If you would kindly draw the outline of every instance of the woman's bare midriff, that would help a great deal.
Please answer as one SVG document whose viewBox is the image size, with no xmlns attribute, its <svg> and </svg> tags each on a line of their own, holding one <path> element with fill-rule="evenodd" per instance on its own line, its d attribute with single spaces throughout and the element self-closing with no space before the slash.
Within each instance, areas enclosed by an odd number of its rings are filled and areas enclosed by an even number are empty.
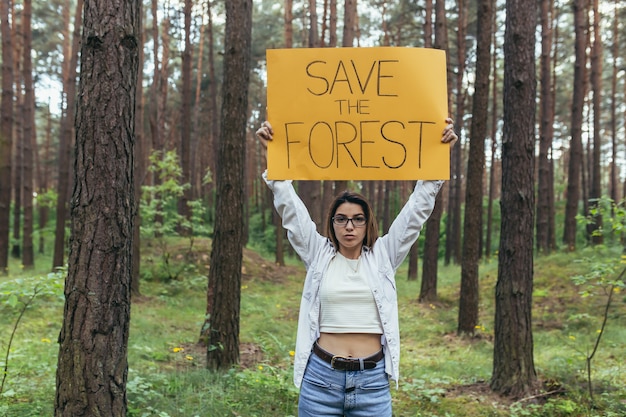
<svg viewBox="0 0 626 417">
<path fill-rule="evenodd" d="M 321 333 L 318 342 L 320 347 L 332 354 L 347 357 L 360 358 L 367 357 L 376 353 L 381 349 L 381 334 L 359 333 Z"/>
</svg>

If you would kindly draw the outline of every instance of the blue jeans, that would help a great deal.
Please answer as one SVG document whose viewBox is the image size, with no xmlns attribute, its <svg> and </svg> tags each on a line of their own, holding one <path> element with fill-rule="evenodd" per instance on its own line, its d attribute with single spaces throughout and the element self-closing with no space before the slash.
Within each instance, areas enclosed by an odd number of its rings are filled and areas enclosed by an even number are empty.
<svg viewBox="0 0 626 417">
<path fill-rule="evenodd" d="M 392 417 L 391 396 L 388 377 L 385 371 L 384 358 L 379 361 L 375 368 L 362 371 L 344 371 L 332 369 L 330 365 L 312 353 L 306 368 L 300 391 L 298 410 L 298 417 L 373 417 Z"/>
</svg>

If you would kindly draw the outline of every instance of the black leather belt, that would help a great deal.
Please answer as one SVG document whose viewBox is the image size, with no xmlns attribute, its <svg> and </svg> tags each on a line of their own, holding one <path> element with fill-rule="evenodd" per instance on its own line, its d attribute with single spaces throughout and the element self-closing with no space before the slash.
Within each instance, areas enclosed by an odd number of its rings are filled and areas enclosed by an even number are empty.
<svg viewBox="0 0 626 417">
<path fill-rule="evenodd" d="M 384 356 L 382 348 L 379 352 L 364 358 L 351 358 L 333 354 L 322 349 L 316 342 L 313 346 L 312 352 L 326 362 L 330 364 L 333 369 L 349 371 L 354 371 L 372 369 L 376 367 L 377 362 L 381 360 Z"/>
</svg>

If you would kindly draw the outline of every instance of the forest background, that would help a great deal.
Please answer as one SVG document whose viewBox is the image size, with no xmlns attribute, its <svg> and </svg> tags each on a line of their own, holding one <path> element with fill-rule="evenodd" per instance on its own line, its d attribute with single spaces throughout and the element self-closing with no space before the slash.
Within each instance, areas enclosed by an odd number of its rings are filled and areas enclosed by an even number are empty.
<svg viewBox="0 0 626 417">
<path fill-rule="evenodd" d="M 243 215 L 234 220 L 243 224 L 243 243 L 284 266 L 292 256 L 272 213 L 270 198 L 259 177 L 265 158 L 252 133 L 264 118 L 265 89 L 264 50 L 279 47 L 392 46 L 436 47 L 447 50 L 451 115 L 462 140 L 453 150 L 451 180 L 439 197 L 437 209 L 407 262 L 407 276 L 417 278 L 418 253 L 423 259 L 422 284 L 418 298 L 422 303 L 437 303 L 442 296 L 437 291 L 438 263 L 459 268 L 461 279 L 456 334 L 475 337 L 481 333 L 478 260 L 503 259 L 501 238 L 512 237 L 513 248 L 529 247 L 541 257 L 564 252 L 581 255 L 569 259 L 591 259 L 575 276 L 585 295 L 604 293 L 607 308 L 602 317 L 612 317 L 611 300 L 625 286 L 619 268 L 626 187 L 624 126 L 626 121 L 623 4 L 579 1 L 572 2 L 541 1 L 531 21 L 536 38 L 538 88 L 533 99 L 537 104 L 530 119 L 532 163 L 519 165 L 532 175 L 532 215 L 516 225 L 530 229 L 530 234 L 499 228 L 507 212 L 500 212 L 506 125 L 505 69 L 506 43 L 504 24 L 509 8 L 504 2 L 455 2 L 363 1 L 253 2 L 246 117 Z M 143 294 L 141 283 L 175 285 L 208 275 L 200 244 L 214 235 L 215 225 L 224 219 L 216 210 L 216 177 L 220 163 L 227 166 L 229 161 L 219 159 L 224 81 L 225 31 L 228 2 L 151 2 L 142 5 L 137 90 L 135 113 L 134 181 L 141 222 L 135 222 L 131 290 L 138 301 Z M 70 1 L 24 2 L 2 1 L 2 106 L 0 156 L 0 266 L 6 274 L 3 309 L 24 312 L 41 288 L 22 284 L 29 271 L 64 269 L 68 253 L 68 225 L 76 155 L 75 130 L 83 3 Z M 318 225 L 335 190 L 354 187 L 374 201 L 384 231 L 412 187 L 409 182 L 302 182 L 297 186 Z M 494 391 L 524 397 L 537 392 L 532 376 L 520 387 L 490 383 Z M 212 306 L 207 306 L 207 316 L 199 329 L 199 339 L 208 347 L 207 362 L 215 361 L 205 333 Z M 521 269 L 519 279 L 532 290 L 532 259 Z M 7 343 L 2 337 L 7 352 L 3 385 L 7 377 L 12 336 Z M 228 367 L 239 360 L 239 348 L 231 351 L 225 362 Z M 606 412 L 619 412 L 619 402 L 612 398 Z M 615 392 L 614 382 L 602 393 Z M 523 343 L 526 355 L 533 344 Z M 239 285 L 232 297 L 239 301 Z M 582 255 L 585 246 L 595 251 Z"/>
</svg>

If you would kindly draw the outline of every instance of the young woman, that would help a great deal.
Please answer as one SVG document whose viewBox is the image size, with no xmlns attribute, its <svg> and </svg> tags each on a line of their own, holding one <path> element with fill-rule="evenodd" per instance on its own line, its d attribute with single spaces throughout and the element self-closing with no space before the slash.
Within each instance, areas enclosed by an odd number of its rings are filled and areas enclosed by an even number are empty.
<svg viewBox="0 0 626 417">
<path fill-rule="evenodd" d="M 346 191 L 340 194 L 330 206 L 325 228 L 328 238 L 318 233 L 306 207 L 289 181 L 270 181 L 264 171 L 263 177 L 274 196 L 274 203 L 292 246 L 304 263 L 307 271 L 301 301 L 296 344 L 294 370 L 294 384 L 300 388 L 299 416 L 392 417 L 392 412 L 389 379 L 398 382 L 400 346 L 395 272 L 405 258 L 433 209 L 436 195 L 444 181 L 418 181 L 409 199 L 384 236 L 378 237 L 377 221 L 367 200 L 359 194 Z M 256 133 L 265 147 L 272 138 L 273 130 L 269 123 L 265 121 Z M 442 143 L 454 144 L 457 139 L 451 119 L 446 119 L 447 125 L 442 135 Z"/>
</svg>

